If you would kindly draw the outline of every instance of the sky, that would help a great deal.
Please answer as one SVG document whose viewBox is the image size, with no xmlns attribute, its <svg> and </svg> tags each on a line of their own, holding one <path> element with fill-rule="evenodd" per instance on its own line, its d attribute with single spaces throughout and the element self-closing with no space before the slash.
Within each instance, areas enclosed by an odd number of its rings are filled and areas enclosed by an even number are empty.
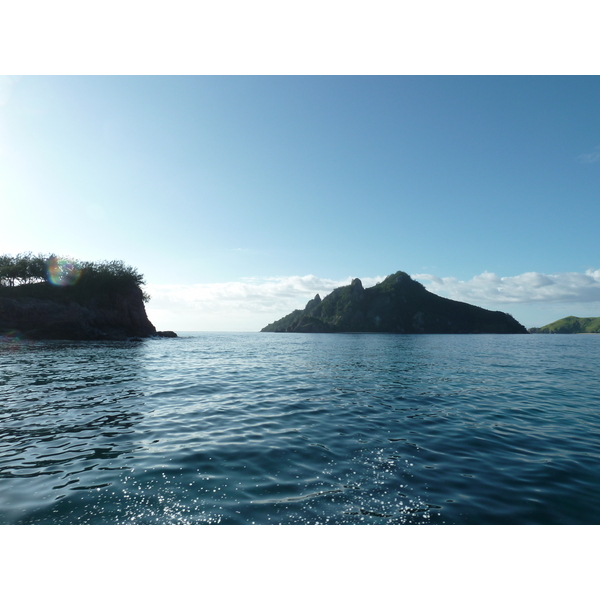
<svg viewBox="0 0 600 600">
<path fill-rule="evenodd" d="M 53 252 L 85 260 L 124 260 L 145 275 L 152 298 L 146 310 L 159 331 L 254 331 L 359 276 L 367 287 L 399 269 L 408 272 L 434 293 L 511 313 L 527 327 L 542 325 L 567 315 L 600 316 L 600 263 L 595 225 L 600 175 L 600 105 L 596 5 L 588 0 L 575 0 L 568 5 L 530 0 L 427 2 L 309 0 L 301 4 L 265 0 L 207 3 L 173 0 L 168 5 L 127 0 L 90 2 L 24 0 L 3 5 L 0 41 L 0 253 Z M 563 544 L 538 543 L 537 537 L 518 535 L 543 569 L 559 561 L 565 590 L 588 583 L 580 567 L 588 557 L 571 551 L 585 542 L 552 532 Z M 465 552 L 476 565 L 474 584 L 485 583 L 487 565 L 504 561 L 515 540 L 496 535 L 484 553 L 472 554 L 464 530 L 450 540 L 461 564 L 444 559 L 448 581 L 462 570 Z M 95 540 L 86 554 L 115 549 L 104 540 Z M 308 542 L 286 545 L 287 552 L 306 551 Z M 346 553 L 329 553 L 344 569 Z M 160 77 L 155 74 L 191 74 L 186 77 Z M 261 572 L 250 560 L 250 572 Z"/>
<path fill-rule="evenodd" d="M 8 76 L 0 77 L 0 254 L 53 253 L 83 260 L 121 260 L 143 272 L 151 298 L 146 312 L 157 328 L 179 331 L 255 331 L 358 276 L 367 288 L 400 269 L 438 295 L 510 313 L 527 327 L 540 326 L 565 316 L 600 316 L 600 238 L 596 225 L 600 194 L 600 77 L 591 76 Z"/>
</svg>

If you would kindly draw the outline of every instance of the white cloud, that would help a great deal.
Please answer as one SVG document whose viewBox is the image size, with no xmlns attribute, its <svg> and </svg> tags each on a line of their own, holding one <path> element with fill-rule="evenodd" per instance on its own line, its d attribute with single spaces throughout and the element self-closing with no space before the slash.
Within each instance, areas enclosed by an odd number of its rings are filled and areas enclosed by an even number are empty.
<svg viewBox="0 0 600 600">
<path fill-rule="evenodd" d="M 159 330 L 168 329 L 179 331 L 255 331 L 297 309 L 302 309 L 318 292 L 322 298 L 336 288 L 350 283 L 353 277 L 337 280 L 320 278 L 312 275 L 266 278 L 248 278 L 234 282 L 187 285 L 148 285 L 147 290 L 153 298 L 147 306 L 148 316 Z M 582 273 L 560 273 L 551 275 L 533 272 L 503 278 L 487 271 L 465 282 L 453 277 L 440 277 L 429 274 L 414 274 L 413 278 L 421 281 L 429 291 L 441 296 L 496 310 L 509 310 L 527 326 L 540 325 L 584 309 L 594 312 L 600 308 L 600 268 Z M 371 287 L 385 278 L 379 276 L 360 279 L 365 287 Z"/>
<path fill-rule="evenodd" d="M 415 274 L 413 278 L 421 281 L 429 291 L 452 299 L 480 305 L 490 304 L 505 304 L 546 302 L 571 302 L 584 303 L 600 301 L 600 269 L 594 270 L 589 269 L 584 273 L 560 273 L 550 275 L 532 272 L 510 277 L 500 277 L 493 273 L 485 272 L 467 281 L 461 281 L 452 277 L 441 278 L 430 274 Z"/>
<path fill-rule="evenodd" d="M 147 307 L 149 318 L 160 329 L 199 330 L 257 330 L 297 309 L 301 309 L 318 293 L 323 297 L 336 288 L 351 283 L 352 277 L 341 280 L 324 279 L 312 275 L 264 278 L 247 278 L 237 282 L 185 285 L 147 285 L 146 289 L 152 298 Z M 384 279 L 384 277 L 361 278 L 364 287 L 369 287 Z"/>
<path fill-rule="evenodd" d="M 589 153 L 585 153 L 578 156 L 576 158 L 579 162 L 586 163 L 592 163 L 600 161 L 600 146 L 596 146 L 593 152 Z"/>
</svg>

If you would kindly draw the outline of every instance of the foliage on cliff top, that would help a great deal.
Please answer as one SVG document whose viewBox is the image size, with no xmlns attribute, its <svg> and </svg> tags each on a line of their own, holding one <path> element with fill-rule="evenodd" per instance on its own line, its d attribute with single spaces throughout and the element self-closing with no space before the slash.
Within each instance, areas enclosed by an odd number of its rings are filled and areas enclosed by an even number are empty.
<svg viewBox="0 0 600 600">
<path fill-rule="evenodd" d="M 56 299 L 60 296 L 72 300 L 85 300 L 133 288 L 141 288 L 145 283 L 145 279 L 136 269 L 117 260 L 111 261 L 94 262 L 60 258 L 54 254 L 46 255 L 39 254 L 35 256 L 31 253 L 14 255 L 0 255 L 0 296 L 23 297 L 29 296 L 41 298 Z M 146 302 L 151 298 L 142 290 L 143 301 Z"/>
</svg>

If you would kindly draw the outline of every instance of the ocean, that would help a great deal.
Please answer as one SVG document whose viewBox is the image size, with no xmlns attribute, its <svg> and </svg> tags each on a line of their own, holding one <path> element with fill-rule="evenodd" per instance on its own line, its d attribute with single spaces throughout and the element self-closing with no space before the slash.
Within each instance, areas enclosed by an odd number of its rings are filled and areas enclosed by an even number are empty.
<svg viewBox="0 0 600 600">
<path fill-rule="evenodd" d="M 181 337 L 127 342 L 0 341 L 0 524 L 368 524 L 372 525 L 529 524 L 600 524 L 600 335 L 424 335 L 226 333 L 178 332 Z"/>
</svg>

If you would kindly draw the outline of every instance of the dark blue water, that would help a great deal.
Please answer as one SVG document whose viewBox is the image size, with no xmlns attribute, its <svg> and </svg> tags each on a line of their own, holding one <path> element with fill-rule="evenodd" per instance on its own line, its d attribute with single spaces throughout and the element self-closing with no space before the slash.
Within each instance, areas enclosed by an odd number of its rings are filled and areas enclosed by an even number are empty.
<svg viewBox="0 0 600 600">
<path fill-rule="evenodd" d="M 146 340 L 142 342 L 0 342 L 0 523 L 179 524 L 600 524 L 600 335 L 442 335 L 198 333 L 175 339 Z"/>
</svg>

